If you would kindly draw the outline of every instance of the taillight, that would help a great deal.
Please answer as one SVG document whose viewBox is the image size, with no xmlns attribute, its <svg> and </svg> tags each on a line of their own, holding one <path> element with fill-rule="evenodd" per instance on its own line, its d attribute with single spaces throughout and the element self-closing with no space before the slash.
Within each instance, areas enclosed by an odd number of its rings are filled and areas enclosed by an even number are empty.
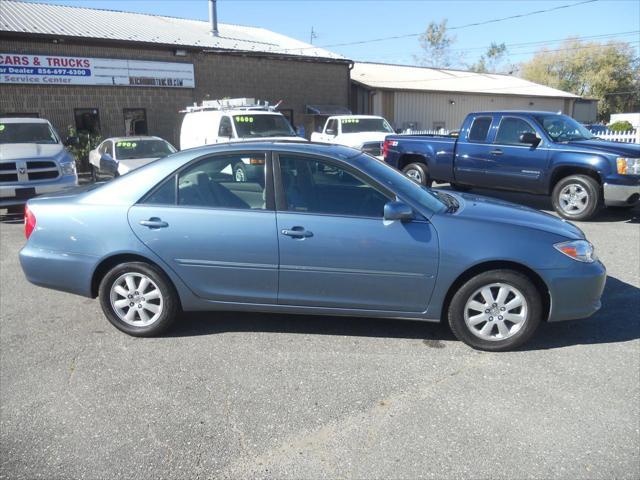
<svg viewBox="0 0 640 480">
<path fill-rule="evenodd" d="M 36 218 L 32 211 L 25 205 L 25 215 L 24 219 L 25 223 L 25 236 L 28 240 L 36 226 Z"/>
<path fill-rule="evenodd" d="M 398 145 L 398 141 L 392 140 L 385 140 L 383 143 L 383 157 L 386 159 L 387 156 L 389 151 L 389 147 L 394 147 Z"/>
</svg>

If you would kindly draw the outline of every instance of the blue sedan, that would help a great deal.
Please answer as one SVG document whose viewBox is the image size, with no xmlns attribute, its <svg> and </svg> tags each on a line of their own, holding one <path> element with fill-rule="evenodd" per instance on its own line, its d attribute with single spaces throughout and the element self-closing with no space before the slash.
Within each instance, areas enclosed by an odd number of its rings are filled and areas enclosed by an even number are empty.
<svg viewBox="0 0 640 480">
<path fill-rule="evenodd" d="M 162 334 L 183 311 L 222 310 L 394 318 L 448 323 L 457 338 L 475 348 L 494 351 L 513 349 L 531 338 L 540 323 L 583 318 L 597 312 L 607 273 L 580 229 L 567 222 L 522 206 L 473 195 L 429 190 L 413 182 L 393 168 L 357 150 L 339 146 L 289 142 L 254 142 L 202 147 L 173 154 L 108 183 L 29 201 L 25 214 L 25 231 L 28 241 L 20 253 L 22 269 L 33 284 L 99 299 L 107 319 L 117 328 L 136 337 Z M 240 162 L 252 165 L 259 171 L 252 179 L 236 180 L 233 167 Z"/>
</svg>

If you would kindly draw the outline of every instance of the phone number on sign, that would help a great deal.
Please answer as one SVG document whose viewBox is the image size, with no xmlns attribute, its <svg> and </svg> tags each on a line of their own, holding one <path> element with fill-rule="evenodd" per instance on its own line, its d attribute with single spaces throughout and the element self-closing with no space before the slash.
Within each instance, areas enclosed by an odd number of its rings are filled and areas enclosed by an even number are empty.
<svg viewBox="0 0 640 480">
<path fill-rule="evenodd" d="M 36 73 L 43 75 L 58 75 L 81 76 L 91 76 L 91 70 L 87 69 L 82 69 L 60 68 L 37 68 Z"/>
</svg>

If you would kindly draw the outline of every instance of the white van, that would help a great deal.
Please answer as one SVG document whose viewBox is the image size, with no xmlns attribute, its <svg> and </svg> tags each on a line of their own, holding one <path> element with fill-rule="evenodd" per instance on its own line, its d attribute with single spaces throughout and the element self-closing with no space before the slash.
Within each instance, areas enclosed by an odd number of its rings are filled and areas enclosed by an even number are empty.
<svg viewBox="0 0 640 480">
<path fill-rule="evenodd" d="M 259 139 L 279 140 L 284 139 L 304 140 L 297 135 L 287 119 L 274 107 L 267 104 L 261 104 L 250 98 L 241 98 L 209 101 L 205 101 L 200 105 L 195 105 L 187 108 L 182 122 L 180 136 L 180 150 L 195 147 L 219 143 L 249 141 Z"/>
</svg>

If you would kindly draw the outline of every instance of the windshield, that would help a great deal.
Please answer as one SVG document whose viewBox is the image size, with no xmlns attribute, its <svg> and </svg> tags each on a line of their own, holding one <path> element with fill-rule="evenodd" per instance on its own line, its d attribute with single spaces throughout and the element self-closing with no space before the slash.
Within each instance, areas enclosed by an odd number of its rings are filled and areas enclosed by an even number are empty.
<svg viewBox="0 0 640 480">
<path fill-rule="evenodd" d="M 341 118 L 342 132 L 343 134 L 364 132 L 379 132 L 394 133 L 394 131 L 385 119 L 381 118 Z"/>
<path fill-rule="evenodd" d="M 275 114 L 261 114 L 259 115 L 237 115 L 233 116 L 237 134 L 239 138 L 264 137 L 295 137 L 297 136 L 289 123 L 283 115 Z"/>
<path fill-rule="evenodd" d="M 58 137 L 52 127 L 47 123 L 0 123 L 0 144 L 32 143 L 43 144 L 56 144 L 60 143 Z"/>
<path fill-rule="evenodd" d="M 413 201 L 425 207 L 432 212 L 442 212 L 449 206 L 431 190 L 416 183 L 397 170 L 385 163 L 380 161 L 372 161 L 370 156 L 364 154 L 359 157 L 361 168 L 379 182 L 401 196 Z"/>
<path fill-rule="evenodd" d="M 562 142 L 578 140 L 587 140 L 595 138 L 584 126 L 568 116 L 555 114 L 549 114 L 547 115 L 535 115 L 534 117 L 554 142 Z"/>
<path fill-rule="evenodd" d="M 149 158 L 162 158 L 177 151 L 174 147 L 164 140 L 151 139 L 149 140 L 142 140 L 120 141 L 116 142 L 116 160 L 127 160 Z"/>
</svg>

